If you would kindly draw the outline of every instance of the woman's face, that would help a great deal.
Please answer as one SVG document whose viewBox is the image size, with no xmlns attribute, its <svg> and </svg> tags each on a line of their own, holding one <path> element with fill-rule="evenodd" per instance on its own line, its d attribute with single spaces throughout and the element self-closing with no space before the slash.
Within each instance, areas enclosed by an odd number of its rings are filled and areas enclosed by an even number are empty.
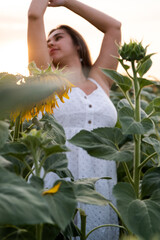
<svg viewBox="0 0 160 240">
<path fill-rule="evenodd" d="M 78 57 L 78 47 L 73 43 L 72 39 L 68 33 L 63 29 L 57 29 L 49 35 L 47 42 L 50 58 L 51 56 L 52 61 L 55 66 L 58 64 L 63 65 L 67 65 L 67 62 L 69 62 L 71 57 L 73 59 L 74 56 Z"/>
</svg>

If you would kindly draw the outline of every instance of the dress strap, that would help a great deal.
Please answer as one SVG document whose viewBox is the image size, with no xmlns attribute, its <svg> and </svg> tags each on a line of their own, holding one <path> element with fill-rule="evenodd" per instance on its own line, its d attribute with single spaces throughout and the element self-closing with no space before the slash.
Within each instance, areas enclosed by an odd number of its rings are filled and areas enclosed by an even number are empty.
<svg viewBox="0 0 160 240">
<path fill-rule="evenodd" d="M 97 82 L 97 81 L 92 78 L 88 78 L 88 80 L 89 80 L 95 84 L 96 84 L 97 87 L 101 87 L 100 86 Z"/>
<path fill-rule="evenodd" d="M 98 82 L 92 78 L 88 78 L 88 80 L 89 80 L 95 84 L 97 84 L 95 85 L 99 88 L 103 88 L 98 84 L 100 83 L 96 83 Z"/>
</svg>

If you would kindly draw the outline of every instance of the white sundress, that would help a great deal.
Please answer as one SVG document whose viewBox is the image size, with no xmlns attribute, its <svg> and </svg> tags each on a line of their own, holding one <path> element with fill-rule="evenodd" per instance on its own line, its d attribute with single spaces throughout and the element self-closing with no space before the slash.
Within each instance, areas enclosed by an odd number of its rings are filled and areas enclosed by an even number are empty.
<svg viewBox="0 0 160 240">
<path fill-rule="evenodd" d="M 113 104 L 110 99 L 98 83 L 94 80 L 89 78 L 89 80 L 96 84 L 97 88 L 92 93 L 88 95 L 83 92 L 79 87 L 72 88 L 72 92 L 68 94 L 70 99 L 65 99 L 65 103 L 58 102 L 59 108 L 54 110 L 54 116 L 59 123 L 63 126 L 66 134 L 67 140 L 71 138 L 82 129 L 91 130 L 100 127 L 114 127 L 116 123 L 117 119 L 117 113 L 115 108 Z M 111 180 L 99 180 L 96 184 L 96 190 L 110 200 L 115 204 L 115 201 L 112 195 L 112 187 L 117 183 L 116 163 L 113 161 L 108 161 L 90 157 L 86 151 L 67 142 L 66 144 L 70 149 L 72 151 L 67 153 L 67 156 L 69 163 L 68 167 L 72 173 L 75 179 L 99 177 L 103 177 L 108 176 L 112 178 Z M 117 216 L 113 210 L 110 206 L 100 206 L 84 204 L 80 203 L 78 207 L 82 208 L 86 212 L 87 216 L 87 232 L 96 227 L 103 224 L 118 224 Z M 114 227 L 108 227 L 99 229 L 90 234 L 87 240 L 118 240 L 119 232 L 118 228 Z M 45 179 L 45 187 L 49 188 L 52 187 L 55 180 L 54 173 L 48 173 Z M 75 239 L 79 239 L 78 237 Z"/>
</svg>

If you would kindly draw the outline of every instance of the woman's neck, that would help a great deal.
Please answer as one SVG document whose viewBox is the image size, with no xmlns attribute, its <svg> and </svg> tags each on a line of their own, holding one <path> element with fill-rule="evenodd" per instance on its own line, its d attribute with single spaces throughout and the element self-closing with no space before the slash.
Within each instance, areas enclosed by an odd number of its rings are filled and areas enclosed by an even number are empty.
<svg viewBox="0 0 160 240">
<path fill-rule="evenodd" d="M 75 66 L 71 65 L 73 66 L 68 66 L 64 67 L 64 68 L 63 72 L 67 74 L 66 75 L 69 81 L 76 86 L 80 86 L 81 85 L 87 81 L 87 78 L 84 76 L 81 65 L 79 66 Z"/>
</svg>

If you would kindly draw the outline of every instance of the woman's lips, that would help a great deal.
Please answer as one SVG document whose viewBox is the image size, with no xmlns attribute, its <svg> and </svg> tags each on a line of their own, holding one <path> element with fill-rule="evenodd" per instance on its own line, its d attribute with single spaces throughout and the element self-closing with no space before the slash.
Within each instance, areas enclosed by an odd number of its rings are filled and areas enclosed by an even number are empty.
<svg viewBox="0 0 160 240">
<path fill-rule="evenodd" d="M 49 53 L 50 53 L 50 55 L 58 51 L 58 49 L 56 48 L 52 48 Z"/>
</svg>

